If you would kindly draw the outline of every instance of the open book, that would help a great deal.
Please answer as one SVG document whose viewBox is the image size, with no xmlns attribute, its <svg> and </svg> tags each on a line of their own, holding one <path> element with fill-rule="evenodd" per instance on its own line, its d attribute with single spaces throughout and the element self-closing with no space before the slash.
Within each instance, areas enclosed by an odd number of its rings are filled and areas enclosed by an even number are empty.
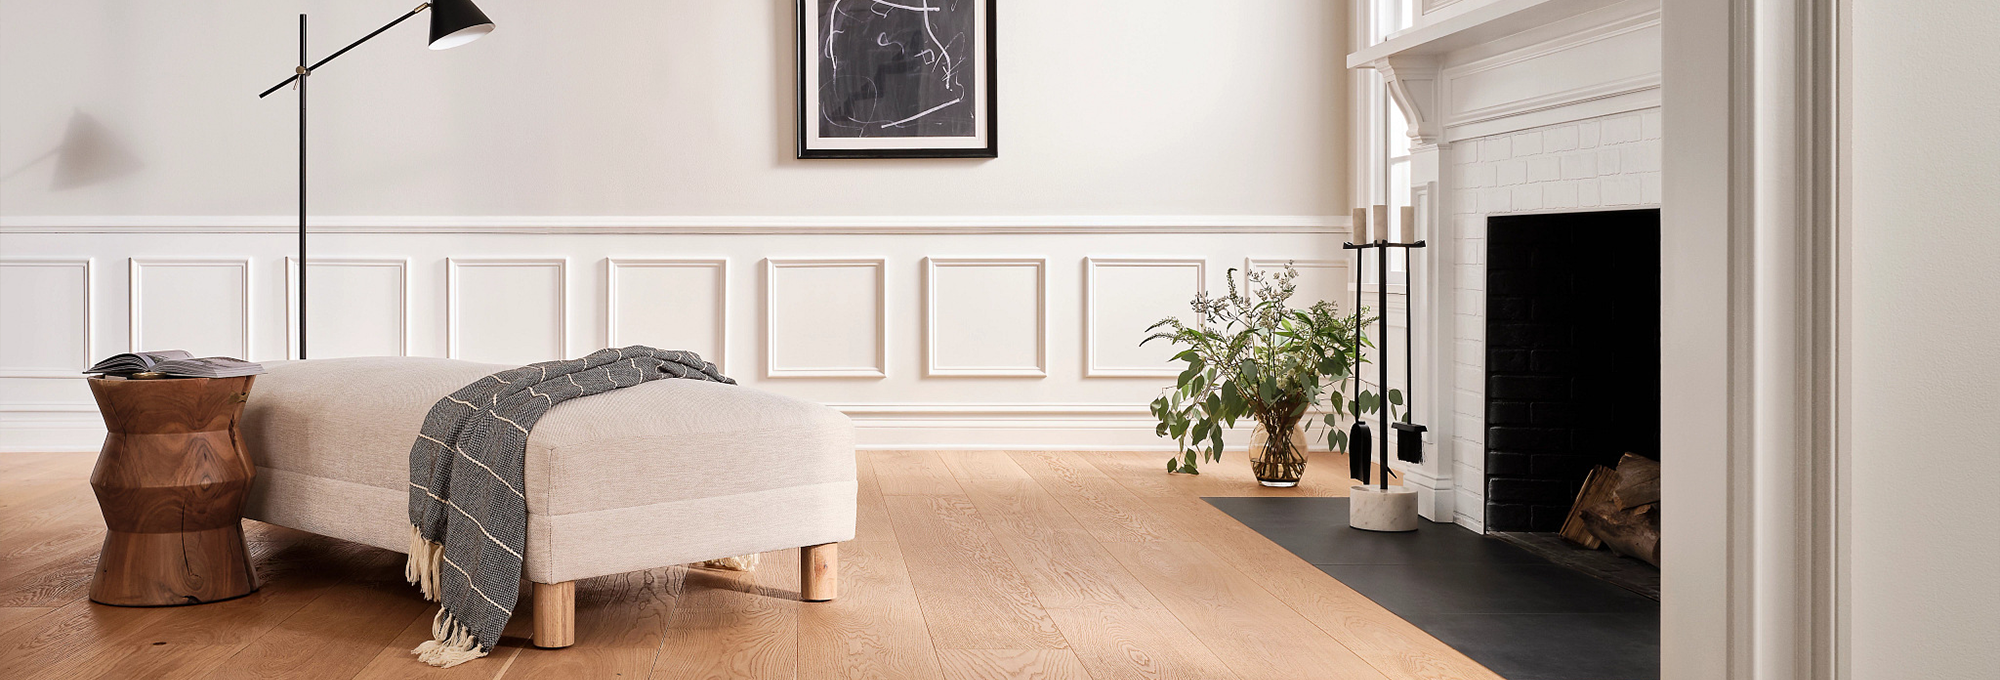
<svg viewBox="0 0 2000 680">
<path fill-rule="evenodd" d="M 261 374 L 265 372 L 261 364 L 228 357 L 210 357 L 196 358 L 183 349 L 118 354 L 97 363 L 83 373 L 125 376 L 140 373 L 156 373 L 178 377 L 223 378 Z"/>
</svg>

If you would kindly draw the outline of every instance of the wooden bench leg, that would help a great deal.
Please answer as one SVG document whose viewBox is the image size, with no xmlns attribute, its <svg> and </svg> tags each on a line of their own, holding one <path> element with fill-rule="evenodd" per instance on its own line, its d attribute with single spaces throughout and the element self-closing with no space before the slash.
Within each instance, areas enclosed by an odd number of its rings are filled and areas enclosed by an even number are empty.
<svg viewBox="0 0 2000 680">
<path fill-rule="evenodd" d="M 834 600 L 837 596 L 837 575 L 838 571 L 837 542 L 800 548 L 800 558 L 801 572 L 801 600 L 816 602 Z"/>
<path fill-rule="evenodd" d="M 571 646 L 575 641 L 575 580 L 553 584 L 533 583 L 533 645 L 543 648 L 559 648 Z"/>
</svg>

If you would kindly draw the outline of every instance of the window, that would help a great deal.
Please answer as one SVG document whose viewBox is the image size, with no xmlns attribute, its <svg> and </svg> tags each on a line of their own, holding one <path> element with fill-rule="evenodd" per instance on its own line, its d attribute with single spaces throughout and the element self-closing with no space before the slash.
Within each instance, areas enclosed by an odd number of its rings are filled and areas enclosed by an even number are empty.
<svg viewBox="0 0 2000 680">
<path fill-rule="evenodd" d="M 1391 34 L 1411 26 L 1414 20 L 1416 0 L 1373 0 L 1374 19 L 1371 23 L 1374 29 L 1370 44 L 1378 43 Z"/>
<path fill-rule="evenodd" d="M 1390 96 L 1379 74 L 1370 71 L 1366 74 L 1365 123 L 1364 143 L 1358 147 L 1367 153 L 1364 196 L 1368 205 L 1389 205 L 1392 238 L 1403 240 L 1412 236 L 1412 229 L 1400 223 L 1401 208 L 1411 204 L 1411 144 L 1406 120 Z M 1413 25 L 1417 10 L 1417 0 L 1369 0 L 1358 7 L 1368 15 L 1360 22 L 1368 28 L 1366 39 L 1371 44 L 1379 43 L 1388 37 Z M 1407 271 L 1407 252 L 1398 249 L 1391 252 L 1390 279 L 1400 284 Z M 1371 264 L 1363 262 L 1364 270 Z"/>
</svg>

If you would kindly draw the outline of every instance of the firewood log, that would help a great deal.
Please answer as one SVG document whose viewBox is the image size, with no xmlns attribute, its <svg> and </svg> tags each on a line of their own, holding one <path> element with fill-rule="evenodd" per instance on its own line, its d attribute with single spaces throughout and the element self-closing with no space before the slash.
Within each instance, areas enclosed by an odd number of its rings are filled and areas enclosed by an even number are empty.
<svg viewBox="0 0 2000 680">
<path fill-rule="evenodd" d="M 1602 546 L 1602 542 L 1587 529 L 1582 520 L 1583 510 L 1608 498 L 1618 483 L 1618 472 L 1602 465 L 1595 467 L 1588 475 L 1559 533 L 1565 539 L 1581 547 L 1594 550 Z"/>
<path fill-rule="evenodd" d="M 1646 504 L 1627 509 L 1618 507 L 1615 496 L 1585 509 L 1582 514 L 1583 522 L 1590 532 L 1615 552 L 1643 560 L 1655 566 L 1659 566 L 1659 510 L 1657 504 Z"/>
<path fill-rule="evenodd" d="M 1660 501 L 1660 465 L 1657 461 L 1626 452 L 1621 458 L 1617 466 L 1618 482 L 1614 493 L 1619 499 L 1621 508 L 1631 508 Z"/>
</svg>

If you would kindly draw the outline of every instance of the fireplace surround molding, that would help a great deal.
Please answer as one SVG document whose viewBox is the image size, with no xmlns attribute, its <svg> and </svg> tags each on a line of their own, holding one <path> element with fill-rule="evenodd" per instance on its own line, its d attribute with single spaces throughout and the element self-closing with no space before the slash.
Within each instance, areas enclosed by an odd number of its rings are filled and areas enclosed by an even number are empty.
<svg viewBox="0 0 2000 680">
<path fill-rule="evenodd" d="M 1419 491 L 1419 511 L 1425 518 L 1484 531 L 1485 439 L 1485 222 L 1487 215 L 1648 208 L 1660 206 L 1661 0 L 1457 0 L 1427 3 L 1414 25 L 1349 55 L 1349 68 L 1375 70 L 1406 123 L 1412 143 L 1410 196 L 1420 236 L 1433 245 L 1411 265 L 1418 336 L 1415 373 L 1419 412 L 1437 414 L 1425 442 L 1430 453 L 1422 464 L 1395 464 L 1407 483 Z"/>
</svg>

